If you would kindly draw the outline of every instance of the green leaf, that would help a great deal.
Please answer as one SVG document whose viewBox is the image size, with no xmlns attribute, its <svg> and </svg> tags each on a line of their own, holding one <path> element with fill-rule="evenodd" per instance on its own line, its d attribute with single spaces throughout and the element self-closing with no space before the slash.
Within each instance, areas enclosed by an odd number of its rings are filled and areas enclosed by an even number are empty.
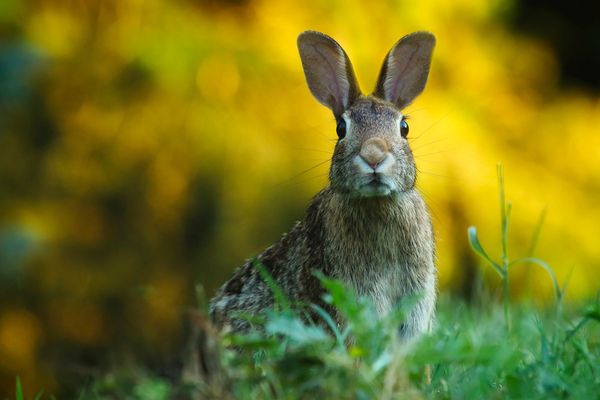
<svg viewBox="0 0 600 400">
<path fill-rule="evenodd" d="M 389 365 L 393 358 L 391 353 L 387 351 L 381 354 L 373 364 L 371 368 L 373 373 L 377 374 L 378 373 L 383 369 Z"/>
<path fill-rule="evenodd" d="M 412 309 L 416 306 L 418 302 L 424 298 L 424 292 L 419 292 L 414 294 L 403 297 L 401 299 L 387 315 L 386 320 L 390 322 L 393 326 L 398 326 L 405 321 L 407 316 Z"/>
<path fill-rule="evenodd" d="M 353 320 L 359 317 L 361 306 L 360 308 L 360 303 L 357 297 L 351 288 L 346 288 L 341 281 L 326 277 L 321 271 L 315 270 L 313 273 L 320 281 L 322 285 L 328 292 L 330 299 L 327 295 L 323 298 L 333 305 L 346 317 L 351 320 Z"/>
<path fill-rule="evenodd" d="M 273 335 L 282 335 L 291 339 L 293 344 L 304 345 L 317 342 L 326 342 L 331 337 L 324 332 L 322 328 L 315 326 L 309 326 L 303 323 L 299 318 L 289 314 L 275 315 L 270 319 L 265 328 L 267 333 Z"/>
<path fill-rule="evenodd" d="M 228 335 L 225 340 L 227 345 L 234 346 L 250 350 L 254 350 L 273 349 L 277 348 L 278 342 L 275 338 L 268 338 L 263 335 L 256 332 L 246 334 L 237 334 L 237 333 Z"/>
<path fill-rule="evenodd" d="M 592 319 L 598 322 L 600 322 L 600 309 L 597 305 L 593 305 L 586 308 L 584 312 L 584 316 L 587 318 Z"/>
<path fill-rule="evenodd" d="M 482 258 L 490 264 L 503 279 L 505 274 L 505 273 L 501 267 L 489 257 L 483 248 L 479 241 L 476 227 L 472 226 L 468 228 L 468 237 L 471 248 Z"/>
</svg>

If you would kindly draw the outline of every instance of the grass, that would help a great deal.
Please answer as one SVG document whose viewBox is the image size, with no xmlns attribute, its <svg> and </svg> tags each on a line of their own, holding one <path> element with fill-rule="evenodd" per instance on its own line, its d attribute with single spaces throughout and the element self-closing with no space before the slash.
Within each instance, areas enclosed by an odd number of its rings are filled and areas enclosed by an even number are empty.
<svg viewBox="0 0 600 400">
<path fill-rule="evenodd" d="M 512 207 L 512 202 L 506 202 L 505 196 L 503 167 L 499 164 L 497 167 L 497 173 L 499 188 L 499 195 L 501 227 L 501 260 L 493 260 L 484 249 L 479 240 L 476 227 L 472 226 L 468 228 L 468 238 L 472 249 L 489 265 L 497 272 L 501 279 L 503 288 L 502 299 L 504 314 L 504 320 L 507 330 L 511 330 L 510 302 L 509 287 L 509 273 L 511 268 L 519 264 L 532 265 L 536 265 L 544 269 L 551 280 L 555 293 L 558 306 L 561 305 L 566 285 L 561 289 L 557 279 L 553 270 L 547 263 L 540 259 L 533 256 L 545 216 L 545 209 L 541 214 L 535 229 L 530 247 L 530 255 L 526 257 L 510 260 L 508 253 L 508 232 Z"/>
<path fill-rule="evenodd" d="M 558 316 L 554 309 L 539 311 L 527 305 L 514 306 L 512 310 L 512 328 L 508 332 L 504 323 L 504 309 L 491 299 L 472 306 L 448 297 L 441 297 L 435 328 L 432 333 L 407 346 L 400 346 L 395 338 L 396 327 L 409 305 L 399 307 L 385 319 L 376 318 L 372 303 L 355 296 L 338 282 L 324 279 L 330 294 L 329 299 L 348 320 L 347 328 L 332 335 L 291 310 L 269 312 L 260 324 L 265 330 L 242 335 L 230 334 L 218 339 L 216 345 L 205 353 L 205 359 L 212 359 L 212 367 L 181 383 L 173 384 L 154 376 L 138 372 L 135 379 L 114 372 L 110 378 L 96 381 L 80 398 L 110 399 L 115 398 L 148 399 L 186 398 L 277 399 L 394 399 L 417 398 L 448 399 L 479 398 L 509 398 L 524 399 L 597 398 L 600 387 L 600 296 L 582 308 L 565 310 Z M 425 370 L 431 370 L 429 383 Z"/>
<path fill-rule="evenodd" d="M 468 239 L 474 251 L 499 274 L 503 287 L 501 302 L 484 291 L 475 304 L 468 305 L 459 300 L 443 295 L 439 301 L 435 326 L 431 332 L 408 344 L 399 344 L 396 335 L 397 328 L 416 299 L 406 299 L 384 318 L 378 318 L 373 305 L 365 298 L 358 297 L 338 281 L 318 276 L 327 293 L 325 300 L 337 309 L 348 323 L 340 329 L 325 311 L 317 306 L 293 307 L 267 272 L 259 267 L 261 275 L 275 295 L 277 306 L 264 315 L 252 316 L 252 322 L 258 329 L 246 334 L 217 334 L 206 319 L 205 301 L 195 317 L 200 333 L 195 344 L 197 358 L 189 364 L 181 381 L 168 381 L 142 369 L 114 371 L 81 390 L 80 399 L 169 399 L 173 398 L 256 399 L 465 399 L 527 399 L 598 398 L 600 385 L 600 295 L 581 306 L 563 304 L 566 285 L 560 286 L 551 267 L 533 255 L 512 259 L 508 256 L 507 242 L 511 205 L 505 201 L 503 170 L 498 167 L 502 238 L 500 260 L 491 259 L 481 244 L 475 226 L 468 229 Z M 511 302 L 509 286 L 510 270 L 520 264 L 527 267 L 536 265 L 546 270 L 555 288 L 556 302 L 544 309 L 536 309 L 531 304 Z M 531 252 L 535 249 L 545 212 L 533 232 Z M 23 398 L 18 380 L 16 399 Z M 307 317 L 309 311 L 318 316 L 316 322 Z"/>
</svg>

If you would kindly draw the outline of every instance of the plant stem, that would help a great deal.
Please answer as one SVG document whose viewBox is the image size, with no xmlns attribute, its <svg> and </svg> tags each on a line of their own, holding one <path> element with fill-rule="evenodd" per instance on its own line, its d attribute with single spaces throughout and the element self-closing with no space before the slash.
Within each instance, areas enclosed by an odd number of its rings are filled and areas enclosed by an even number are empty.
<svg viewBox="0 0 600 400">
<path fill-rule="evenodd" d="M 508 272 L 506 269 L 503 278 L 503 298 L 504 314 L 507 331 L 510 332 L 511 330 L 511 319 L 510 315 L 509 296 L 509 277 Z"/>
<path fill-rule="evenodd" d="M 504 314 L 507 330 L 509 333 L 511 329 L 509 295 L 509 260 L 507 247 L 508 235 L 508 229 L 511 210 L 511 204 L 506 205 L 505 196 L 504 179 L 503 166 L 499 163 L 497 166 L 497 173 L 499 188 L 499 192 L 501 224 L 501 231 L 502 235 L 501 239 L 502 247 L 502 269 L 503 291 L 503 298 Z"/>
<path fill-rule="evenodd" d="M 502 235 L 501 239 L 502 251 L 502 260 L 503 268 L 506 268 L 508 256 L 507 251 L 507 240 L 508 222 L 506 206 L 505 199 L 504 180 L 503 167 L 500 163 L 497 166 L 497 175 L 499 187 L 500 217 L 501 215 L 501 231 Z"/>
</svg>

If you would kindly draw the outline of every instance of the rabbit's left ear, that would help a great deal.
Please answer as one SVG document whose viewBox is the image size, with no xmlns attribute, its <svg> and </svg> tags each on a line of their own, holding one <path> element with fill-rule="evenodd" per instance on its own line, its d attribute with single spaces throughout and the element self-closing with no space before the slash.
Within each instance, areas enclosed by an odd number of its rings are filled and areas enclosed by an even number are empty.
<svg viewBox="0 0 600 400">
<path fill-rule="evenodd" d="M 375 90 L 373 95 L 393 103 L 401 110 L 412 102 L 425 88 L 430 67 L 433 50 L 435 43 L 435 37 L 430 32 L 415 32 L 400 39 L 391 49 L 384 60 Z"/>
</svg>

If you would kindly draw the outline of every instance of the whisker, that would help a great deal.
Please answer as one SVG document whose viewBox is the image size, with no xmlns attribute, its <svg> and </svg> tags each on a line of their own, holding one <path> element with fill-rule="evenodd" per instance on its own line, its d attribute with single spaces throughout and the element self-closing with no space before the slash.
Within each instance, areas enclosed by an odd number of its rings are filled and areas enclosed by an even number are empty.
<svg viewBox="0 0 600 400">
<path fill-rule="evenodd" d="M 427 146 L 428 146 L 442 142 L 448 140 L 448 138 L 446 137 L 428 143 L 422 144 L 414 148 L 412 148 L 413 153 L 414 152 Z"/>
<path fill-rule="evenodd" d="M 325 160 L 291 177 L 279 183 L 278 183 L 273 187 L 278 187 L 289 182 L 294 180 L 308 172 L 309 172 L 321 166 L 326 163 L 330 162 L 332 158 L 329 158 Z"/>
<path fill-rule="evenodd" d="M 422 187 L 418 184 L 417 183 L 417 187 L 419 192 L 425 199 L 429 207 L 428 208 L 430 212 L 431 216 L 434 221 L 439 223 L 440 219 L 438 214 L 437 213 L 436 209 L 441 209 L 439 201 L 433 199 L 429 194 L 424 191 Z M 433 205 L 434 207 L 431 206 Z"/>
<path fill-rule="evenodd" d="M 322 128 L 326 125 L 324 124 L 320 124 L 317 126 L 313 126 L 308 129 L 304 129 L 299 133 L 305 136 L 308 136 L 309 132 L 312 133 L 316 134 L 322 138 L 328 141 L 332 140 L 337 141 L 337 139 L 332 139 L 331 129 L 324 129 Z M 333 136 L 335 136 L 335 132 L 334 131 Z"/>
<path fill-rule="evenodd" d="M 444 115 L 429 126 L 429 127 L 422 131 L 420 133 L 418 136 L 412 138 L 412 142 L 415 142 L 427 133 L 436 126 L 449 115 Z"/>
<path fill-rule="evenodd" d="M 417 158 L 429 156 L 446 153 L 453 151 L 450 149 L 446 149 L 448 150 L 443 150 L 435 152 L 423 154 L 414 154 L 414 157 Z"/>
<path fill-rule="evenodd" d="M 418 168 L 417 169 L 418 173 L 421 174 L 437 177 L 439 178 L 450 179 L 450 177 L 448 176 L 437 174 L 429 171 L 425 171 Z"/>
<path fill-rule="evenodd" d="M 296 148 L 293 150 L 303 151 L 316 152 L 325 154 L 329 154 L 329 155 L 333 152 L 331 151 L 327 151 L 319 149 L 301 148 Z"/>
<path fill-rule="evenodd" d="M 424 164 L 430 165 L 428 164 L 434 164 L 439 165 L 443 163 L 446 167 L 448 162 L 446 159 L 419 159 L 419 165 Z"/>
<path fill-rule="evenodd" d="M 317 179 L 325 177 L 329 175 L 329 171 L 325 173 L 316 175 L 317 176 L 311 176 L 304 179 L 297 180 L 291 181 L 286 182 L 285 185 L 294 186 L 298 185 Z"/>
</svg>

